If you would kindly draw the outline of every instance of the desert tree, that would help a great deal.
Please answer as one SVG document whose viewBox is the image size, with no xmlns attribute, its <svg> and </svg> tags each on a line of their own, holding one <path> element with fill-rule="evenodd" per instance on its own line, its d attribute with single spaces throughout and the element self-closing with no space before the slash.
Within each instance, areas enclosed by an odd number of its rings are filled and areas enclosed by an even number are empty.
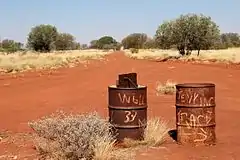
<svg viewBox="0 0 240 160">
<path fill-rule="evenodd" d="M 58 33 L 57 29 L 56 27 L 51 25 L 46 25 L 43 24 L 33 27 L 28 35 L 27 44 L 28 42 L 28 47 L 35 50 L 36 51 L 44 52 L 48 52 L 55 48 L 55 43 L 57 39 Z"/>
<path fill-rule="evenodd" d="M 223 45 L 227 48 L 232 47 L 240 47 L 240 37 L 238 33 L 222 33 L 221 36 L 221 41 Z"/>
<path fill-rule="evenodd" d="M 13 40 L 8 39 L 4 39 L 1 43 L 0 41 L 1 45 L 2 51 L 9 53 L 13 53 L 17 51 L 22 50 L 23 46 L 23 43 L 17 42 Z"/>
<path fill-rule="evenodd" d="M 117 44 L 117 42 L 113 37 L 109 36 L 105 36 L 101 37 L 99 40 L 98 38 L 97 44 L 97 48 L 100 49 L 115 49 Z"/>
<path fill-rule="evenodd" d="M 129 35 L 124 38 L 123 37 L 122 44 L 125 49 L 136 48 L 134 49 L 139 49 L 144 48 L 144 45 L 147 41 L 148 40 L 148 36 L 144 33 L 133 33 Z"/>
<path fill-rule="evenodd" d="M 156 42 L 154 38 L 152 38 L 148 37 L 146 41 L 145 43 L 144 41 L 143 48 L 146 49 L 152 49 L 156 48 Z"/>
<path fill-rule="evenodd" d="M 199 54 L 201 49 L 210 49 L 220 37 L 220 32 L 219 28 L 215 22 L 208 16 L 204 16 L 203 14 L 198 15 L 196 14 L 188 14 L 184 15 L 180 15 L 180 17 L 176 19 L 168 21 L 166 21 L 158 27 L 157 32 L 156 30 L 155 38 L 159 47 L 169 49 L 172 45 L 176 46 L 178 50 L 181 55 L 190 55 L 192 50 L 198 50 L 198 56 Z"/>
<path fill-rule="evenodd" d="M 76 41 L 75 43 L 75 37 L 72 35 L 68 33 L 58 33 L 56 40 L 55 45 L 56 50 L 70 50 L 80 48 L 77 43 Z"/>
<path fill-rule="evenodd" d="M 89 48 L 93 49 L 97 49 L 98 48 L 97 44 L 98 40 L 92 40 L 90 43 L 90 44 Z"/>
<path fill-rule="evenodd" d="M 95 49 L 112 49 L 116 50 L 117 49 L 119 44 L 113 37 L 109 36 L 104 36 L 102 37 L 97 40 L 92 40 L 90 43 L 90 48 Z"/>
</svg>

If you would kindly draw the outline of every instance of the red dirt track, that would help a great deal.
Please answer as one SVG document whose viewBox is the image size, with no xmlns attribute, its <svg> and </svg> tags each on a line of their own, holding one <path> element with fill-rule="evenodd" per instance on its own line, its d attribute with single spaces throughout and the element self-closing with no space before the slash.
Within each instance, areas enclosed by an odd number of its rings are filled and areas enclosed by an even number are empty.
<svg viewBox="0 0 240 160">
<path fill-rule="evenodd" d="M 12 132 L 21 133 L 31 131 L 27 124 L 27 122 L 49 114 L 59 109 L 69 112 L 81 112 L 98 111 L 101 115 L 106 116 L 108 112 L 107 105 L 107 86 L 116 82 L 118 74 L 134 71 L 138 73 L 138 83 L 148 86 L 148 116 L 158 116 L 170 121 L 170 128 L 175 129 L 175 96 L 156 96 L 155 90 L 157 81 L 165 82 L 166 80 L 171 79 L 179 83 L 188 82 L 212 82 L 216 84 L 216 123 L 217 145 L 210 147 L 197 147 L 181 146 L 170 140 L 165 143 L 162 148 L 153 148 L 146 151 L 139 151 L 135 160 L 145 160 L 147 159 L 156 160 L 235 160 L 240 159 L 240 142 L 239 138 L 240 128 L 240 101 L 239 97 L 240 85 L 240 70 L 236 68 L 227 68 L 210 65 L 184 64 L 171 62 L 161 63 L 142 60 L 135 60 L 127 58 L 120 52 L 108 55 L 104 61 L 90 61 L 89 67 L 80 66 L 73 68 L 65 68 L 57 70 L 49 74 L 45 73 L 40 76 L 40 72 L 36 73 L 24 73 L 24 77 L 11 78 L 11 76 L 0 76 L 0 130 L 8 130 Z M 17 155 L 21 159 L 35 159 L 29 155 L 34 153 L 33 146 L 29 144 L 23 145 L 15 144 L 7 145 L 0 141 L 0 159 L 2 154 L 10 154 Z"/>
</svg>

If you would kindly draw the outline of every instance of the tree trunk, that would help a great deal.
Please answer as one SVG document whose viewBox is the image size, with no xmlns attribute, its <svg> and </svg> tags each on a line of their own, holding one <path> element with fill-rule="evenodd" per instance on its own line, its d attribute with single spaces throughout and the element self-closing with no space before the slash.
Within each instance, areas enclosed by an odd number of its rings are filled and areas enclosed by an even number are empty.
<svg viewBox="0 0 240 160">
<path fill-rule="evenodd" d="M 198 53 L 197 56 L 201 55 L 200 54 L 200 49 L 198 49 Z"/>
<path fill-rule="evenodd" d="M 187 51 L 186 55 L 189 56 L 191 55 L 192 51 L 192 47 L 190 43 L 188 43 L 187 46 Z"/>
<path fill-rule="evenodd" d="M 180 54 L 183 56 L 185 55 L 185 47 L 179 46 L 181 47 L 177 47 Z"/>
</svg>

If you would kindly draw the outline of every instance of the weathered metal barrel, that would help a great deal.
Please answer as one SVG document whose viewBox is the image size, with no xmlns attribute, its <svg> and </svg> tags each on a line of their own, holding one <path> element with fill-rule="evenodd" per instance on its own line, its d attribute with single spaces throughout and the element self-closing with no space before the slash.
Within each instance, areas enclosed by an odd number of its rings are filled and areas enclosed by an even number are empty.
<svg viewBox="0 0 240 160">
<path fill-rule="evenodd" d="M 136 74 L 134 73 L 119 75 L 118 85 L 113 85 L 108 87 L 109 99 L 108 103 L 109 113 L 109 119 L 110 123 L 114 126 L 115 134 L 118 142 L 124 141 L 124 138 L 128 138 L 136 140 L 142 140 L 144 135 L 144 130 L 146 126 L 147 118 L 147 86 L 136 85 Z"/>
<path fill-rule="evenodd" d="M 216 142 L 215 125 L 216 127 L 215 116 L 215 85 L 211 83 L 187 83 L 183 84 L 176 84 L 176 114 L 177 136 L 177 142 L 180 144 L 206 145 L 214 145 Z"/>
</svg>

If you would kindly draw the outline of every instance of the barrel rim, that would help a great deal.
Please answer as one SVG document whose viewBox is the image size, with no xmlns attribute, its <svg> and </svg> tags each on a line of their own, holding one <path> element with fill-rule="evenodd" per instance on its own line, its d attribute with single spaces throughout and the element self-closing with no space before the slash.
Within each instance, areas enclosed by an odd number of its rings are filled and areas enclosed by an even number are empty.
<svg viewBox="0 0 240 160">
<path fill-rule="evenodd" d="M 129 88 L 117 87 L 117 85 L 109 85 L 108 88 L 111 89 L 124 90 L 132 90 L 145 89 L 147 88 L 147 86 L 141 85 L 139 85 L 139 83 L 137 88 Z"/>
<path fill-rule="evenodd" d="M 114 110 L 146 110 L 148 107 L 148 105 L 132 106 L 134 105 L 128 106 L 118 106 L 108 105 L 108 108 Z"/>
<path fill-rule="evenodd" d="M 216 107 L 216 103 L 209 105 L 198 105 L 194 104 L 196 105 L 192 104 L 188 105 L 184 104 L 175 103 L 175 107 L 178 108 L 215 108 Z"/>
<path fill-rule="evenodd" d="M 187 88 L 200 88 L 211 87 L 215 87 L 215 84 L 213 83 L 209 83 L 205 82 L 203 83 L 184 83 L 176 84 L 176 87 Z"/>
</svg>

